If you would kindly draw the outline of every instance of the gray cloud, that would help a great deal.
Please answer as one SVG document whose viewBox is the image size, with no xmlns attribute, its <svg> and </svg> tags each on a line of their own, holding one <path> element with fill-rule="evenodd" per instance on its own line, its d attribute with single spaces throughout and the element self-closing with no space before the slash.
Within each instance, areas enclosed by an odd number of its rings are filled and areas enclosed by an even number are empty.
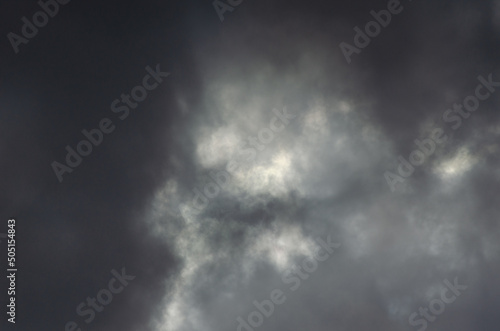
<svg viewBox="0 0 500 331">
<path fill-rule="evenodd" d="M 241 3 L 222 23 L 210 2 L 177 3 L 70 2 L 16 55 L 6 37 L 1 51 L 0 144 L 2 183 L 0 219 L 17 218 L 17 255 L 19 259 L 17 329 L 63 330 L 67 321 L 76 321 L 83 330 L 236 330 L 238 316 L 246 320 L 255 307 L 253 301 L 267 300 L 274 289 L 282 290 L 287 299 L 256 329 L 263 330 L 419 330 L 408 323 L 410 315 L 439 296 L 445 280 L 458 279 L 469 288 L 427 327 L 442 330 L 496 330 L 498 241 L 496 193 L 498 189 L 498 94 L 494 94 L 454 132 L 441 114 L 474 92 L 478 75 L 500 77 L 496 49 L 499 22 L 497 1 L 401 1 L 404 10 L 348 65 L 338 44 L 353 41 L 355 26 L 364 26 L 371 18 L 369 11 L 387 9 L 387 1 L 346 3 L 283 1 Z M 74 146 L 82 139 L 81 130 L 95 127 L 101 118 L 110 117 L 117 128 L 60 184 L 49 165 L 64 158 L 66 144 Z M 414 139 L 424 139 L 432 128 L 441 127 L 450 138 L 393 193 L 382 174 L 397 167 L 397 155 L 407 156 L 415 148 Z M 145 66 L 157 63 L 171 75 L 122 121 L 110 109 L 111 102 L 143 79 Z M 111 270 L 124 267 L 136 278 L 87 326 L 75 306 L 108 285 Z M 209 173 L 220 171 L 245 148 L 253 148 L 257 155 L 231 174 L 230 182 L 200 213 L 184 212 L 192 204 L 195 188 L 201 189 L 212 180 Z M 295 264 L 299 265 L 319 247 L 315 239 L 329 235 L 342 246 L 294 291 L 281 277 Z M 285 108 L 297 116 L 260 152 L 247 141 L 270 123 L 274 109 Z M 4 34 L 22 29 L 21 17 L 32 15 L 39 8 L 32 2 L 18 2 L 3 10 Z"/>
</svg>

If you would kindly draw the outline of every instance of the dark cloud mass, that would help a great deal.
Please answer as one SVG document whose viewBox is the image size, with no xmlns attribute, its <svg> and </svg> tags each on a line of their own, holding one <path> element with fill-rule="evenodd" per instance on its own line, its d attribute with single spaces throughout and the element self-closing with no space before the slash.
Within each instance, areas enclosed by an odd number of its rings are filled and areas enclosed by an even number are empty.
<svg viewBox="0 0 500 331">
<path fill-rule="evenodd" d="M 42 0 L 3 2 L 0 17 L 3 39 L 0 50 L 0 233 L 8 233 L 8 219 L 15 219 L 16 287 L 15 324 L 8 320 L 9 282 L 4 275 L 0 281 L 1 330 L 121 331 L 412 330 L 495 331 L 499 329 L 499 234 L 498 221 L 500 105 L 500 0 L 283 1 L 69 1 Z M 45 3 L 53 5 L 46 24 L 31 31 L 29 25 Z M 0 237 L 0 264 L 7 276 L 8 238 Z"/>
</svg>

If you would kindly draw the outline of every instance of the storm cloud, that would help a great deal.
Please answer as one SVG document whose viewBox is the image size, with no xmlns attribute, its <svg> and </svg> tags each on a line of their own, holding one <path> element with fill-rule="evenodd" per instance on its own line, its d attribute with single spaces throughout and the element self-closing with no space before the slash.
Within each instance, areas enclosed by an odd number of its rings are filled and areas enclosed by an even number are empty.
<svg viewBox="0 0 500 331">
<path fill-rule="evenodd" d="M 498 330 L 499 252 L 498 210 L 500 133 L 499 1 L 295 1 L 194 1 L 96 2 L 41 0 L 59 8 L 34 35 L 26 38 L 26 24 L 44 7 L 33 0 L 3 4 L 0 91 L 0 233 L 7 233 L 7 220 L 16 219 L 16 324 L 8 322 L 5 307 L 1 330 L 95 330 L 145 331 L 252 330 Z M 0 235 L 1 266 L 7 270 L 7 239 Z M 7 278 L 0 280 L 1 306 L 8 305 Z M 470 110 L 479 85 L 485 98 Z M 55 161 L 71 170 L 58 175 L 52 166 Z M 14 46 L 9 32 L 29 41 Z M 100 123 L 105 118 L 115 128 L 107 133 Z M 346 56 L 342 43 L 358 50 Z M 416 149 L 426 159 L 415 165 Z M 386 17 L 387 24 L 375 23 L 376 17 Z M 438 128 L 442 139 L 431 143 Z"/>
</svg>

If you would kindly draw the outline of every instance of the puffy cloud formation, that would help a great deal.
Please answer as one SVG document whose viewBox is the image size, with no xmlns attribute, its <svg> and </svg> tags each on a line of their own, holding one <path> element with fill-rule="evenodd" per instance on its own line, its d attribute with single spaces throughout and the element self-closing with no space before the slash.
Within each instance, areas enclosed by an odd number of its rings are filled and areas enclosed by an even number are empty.
<svg viewBox="0 0 500 331">
<path fill-rule="evenodd" d="M 19 261 L 16 328 L 27 330 L 62 330 L 72 320 L 83 330 L 204 331 L 301 330 L 497 330 L 499 252 L 496 193 L 500 190 L 498 164 L 500 127 L 498 113 L 500 93 L 492 83 L 489 97 L 474 111 L 456 112 L 454 106 L 476 92 L 479 75 L 500 83 L 497 50 L 500 21 L 499 1 L 400 1 L 401 10 L 348 64 L 340 43 L 355 45 L 356 34 L 382 10 L 389 9 L 387 1 L 330 2 L 277 0 L 264 2 L 243 1 L 224 13 L 224 21 L 210 1 L 193 3 L 137 2 L 70 2 L 15 54 L 7 37 L 2 52 L 0 110 L 2 188 L 0 220 L 17 219 L 17 254 Z M 51 166 L 52 161 L 64 162 L 66 145 L 74 146 L 105 117 L 117 127 L 60 183 Z M 122 120 L 111 109 L 111 103 L 143 81 L 145 67 L 158 64 L 170 75 Z M 77 306 L 108 286 L 110 271 L 124 269 L 136 278 L 88 324 L 77 312 Z M 399 155 L 406 159 L 437 128 L 447 137 L 406 177 L 401 176 Z M 2 17 L 9 31 L 22 34 L 23 16 L 31 18 L 39 6 L 23 1 L 7 5 Z M 389 171 L 402 178 L 391 185 L 384 174 Z M 459 129 L 452 128 L 457 121 L 443 116 L 447 111 L 462 121 Z M 6 252 L 6 244 L 2 238 L 0 250 Z M 6 278 L 0 284 L 7 290 Z"/>
</svg>

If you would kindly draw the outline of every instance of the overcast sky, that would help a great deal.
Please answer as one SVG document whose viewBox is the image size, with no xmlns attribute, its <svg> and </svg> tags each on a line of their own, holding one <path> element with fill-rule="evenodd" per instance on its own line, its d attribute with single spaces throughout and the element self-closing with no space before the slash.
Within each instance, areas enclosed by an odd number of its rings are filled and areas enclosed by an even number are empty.
<svg viewBox="0 0 500 331">
<path fill-rule="evenodd" d="M 500 0 L 305 1 L 286 0 L 160 1 L 74 1 L 45 6 L 51 14 L 35 14 L 43 8 L 35 0 L 2 2 L 0 13 L 2 40 L 0 48 L 0 233 L 8 233 L 7 220 L 16 219 L 16 324 L 7 321 L 8 285 L 5 275 L 0 281 L 1 330 L 80 331 L 293 331 L 410 330 L 497 331 L 500 323 L 500 243 L 499 239 L 500 145 Z M 7 269 L 7 238 L 0 237 L 0 268 Z M 86 300 L 98 297 L 95 309 Z M 41 26 L 30 28 L 34 16 Z"/>
</svg>

